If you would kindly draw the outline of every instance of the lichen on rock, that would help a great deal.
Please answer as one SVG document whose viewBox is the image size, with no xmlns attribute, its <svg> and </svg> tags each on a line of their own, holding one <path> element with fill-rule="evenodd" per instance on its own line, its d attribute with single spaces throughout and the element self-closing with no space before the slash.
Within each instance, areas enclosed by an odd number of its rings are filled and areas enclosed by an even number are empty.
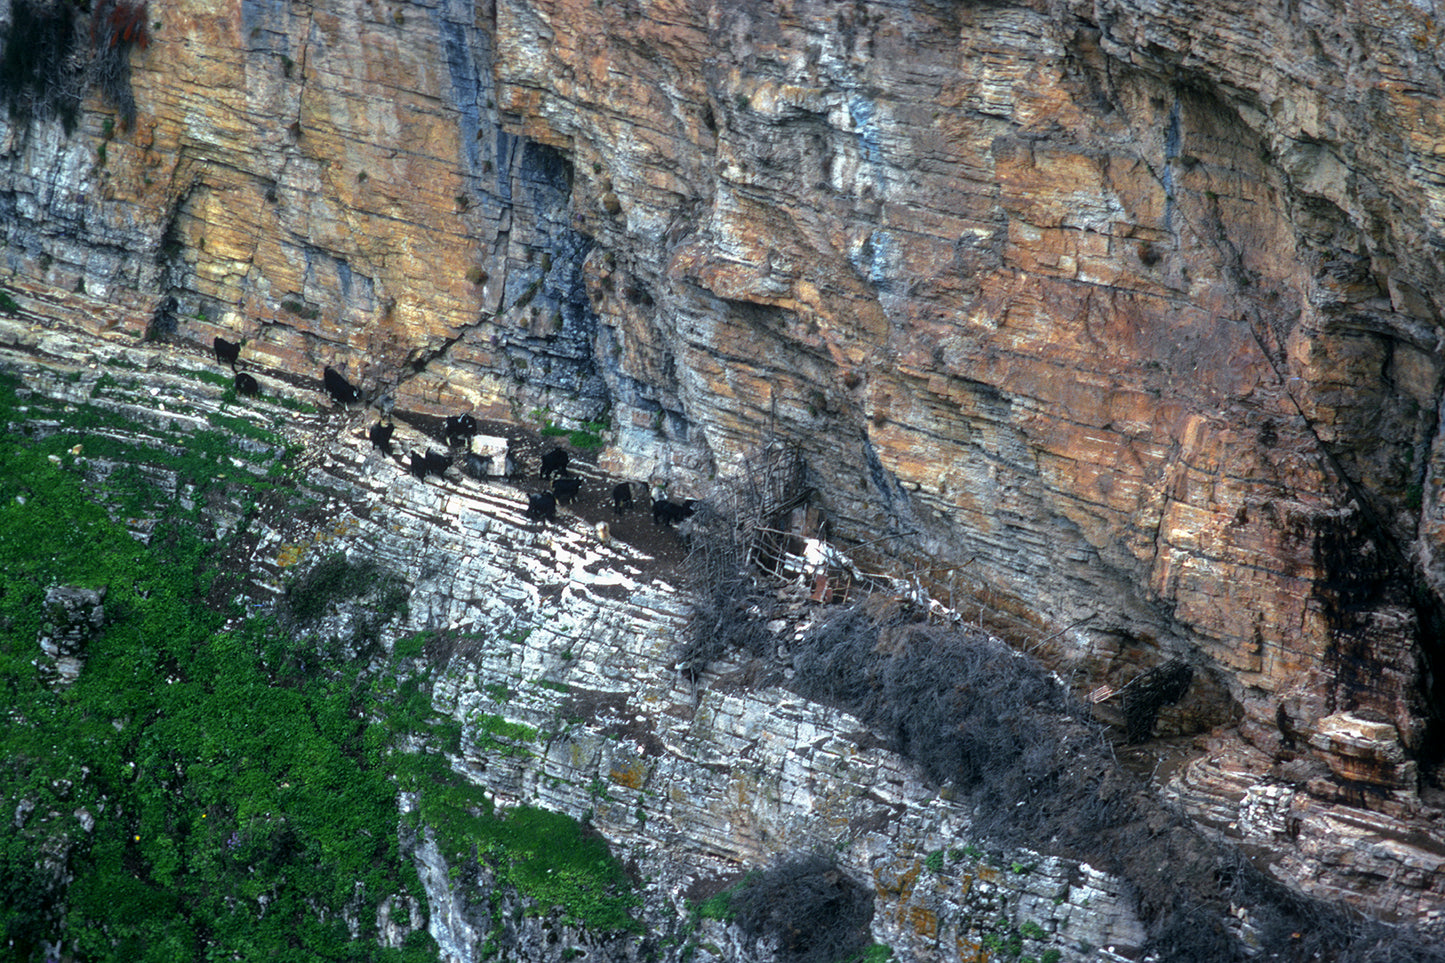
<svg viewBox="0 0 1445 963">
<path fill-rule="evenodd" d="M 245 362 L 278 397 L 311 398 L 330 364 L 415 432 L 463 409 L 535 447 L 541 426 L 596 433 L 595 475 L 693 496 L 775 438 L 801 451 L 830 539 L 1056 668 L 1079 695 L 1125 688 L 1163 666 L 1188 665 L 1190 689 L 1133 735 L 1176 740 L 1198 759 L 1156 767 L 1175 798 L 1225 837 L 1265 841 L 1277 870 L 1303 888 L 1415 920 L 1445 899 L 1424 855 L 1439 849 L 1442 620 L 1440 423 L 1441 231 L 1438 26 L 1419 5 L 1320 3 L 1300 9 L 1231 3 L 902 3 L 739 5 L 450 0 L 399 9 L 181 1 L 140 22 L 148 42 L 106 48 L 132 99 L 76 95 L 73 126 L 7 99 L 0 144 L 8 344 L 52 360 L 89 338 L 148 370 L 161 345 L 199 352 L 217 335 L 246 342 Z M 528 692 L 507 711 L 557 740 L 525 764 L 509 756 L 485 779 L 573 810 L 609 811 L 619 840 L 681 833 L 713 870 L 750 860 L 808 821 L 777 799 L 827 808 L 828 795 L 761 777 L 692 770 L 654 746 L 686 747 L 714 764 L 799 765 L 766 697 L 707 689 L 683 726 L 668 654 L 689 602 L 616 547 L 527 529 L 495 486 L 412 485 L 343 432 L 317 441 L 309 473 L 350 498 L 262 535 L 269 562 L 314 564 L 328 513 L 354 513 L 358 525 L 338 542 L 406 577 L 412 597 L 404 628 L 486 637 L 438 689 L 469 712 L 498 715 L 481 685 Z M 558 728 L 542 682 L 590 692 L 580 729 Z M 669 778 L 711 800 L 704 816 L 631 795 Z M 624 803 L 546 784 L 574 770 L 628 795 Z M 817 783 L 859 800 L 867 790 L 830 759 Z M 14 2 L 0 26 L 12 40 L 26 17 L 53 6 Z M 1371 827 L 1381 846 L 1331 842 L 1341 824 Z M 902 764 L 868 757 L 873 779 Z"/>
</svg>

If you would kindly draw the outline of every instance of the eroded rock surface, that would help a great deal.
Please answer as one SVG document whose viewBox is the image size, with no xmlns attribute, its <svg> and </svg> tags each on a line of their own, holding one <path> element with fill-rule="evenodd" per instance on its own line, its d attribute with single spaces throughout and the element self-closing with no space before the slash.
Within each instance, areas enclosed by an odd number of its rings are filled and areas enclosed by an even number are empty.
<svg viewBox="0 0 1445 963">
<path fill-rule="evenodd" d="M 1437 839 L 1441 590 L 1440 374 L 1442 168 L 1440 24 L 1420 5 L 1079 2 L 941 5 L 914 2 L 746 4 L 508 0 L 284 5 L 169 3 L 131 63 L 137 118 L 126 126 L 108 100 L 91 99 L 70 136 L 58 124 L 0 125 L 0 198 L 9 289 L 31 322 L 86 311 L 92 330 L 208 345 L 215 334 L 245 339 L 240 363 L 269 387 L 314 386 L 332 363 L 380 403 L 423 418 L 465 410 L 509 424 L 611 420 L 601 466 L 613 475 L 694 489 L 774 435 L 804 449 L 835 537 L 868 544 L 869 561 L 913 573 L 1005 637 L 1035 647 L 1084 692 L 1181 656 L 1198 669 L 1189 697 L 1160 716 L 1160 732 L 1191 734 L 1225 725 L 1215 743 L 1250 767 L 1198 777 L 1185 795 L 1202 814 L 1237 802 L 1228 786 L 1269 787 L 1272 766 L 1322 764 L 1297 796 L 1312 811 L 1404 820 L 1400 846 Z M 1439 899 L 1429 884 L 1330 869 L 1293 874 L 1306 844 L 1286 833 L 1269 836 L 1280 866 L 1304 884 L 1408 917 Z M 1336 736 L 1345 717 L 1375 722 L 1368 746 Z M 1355 792 L 1361 761 L 1385 784 L 1389 793 Z"/>
<path fill-rule="evenodd" d="M 362 413 L 299 413 L 267 397 L 224 407 L 222 388 L 198 377 L 216 365 L 195 351 L 102 341 L 53 321 L 43 355 L 10 347 L 0 357 L 33 391 L 125 412 L 142 434 L 148 425 L 206 424 L 211 411 L 275 426 L 303 450 L 298 486 L 320 504 L 317 512 L 260 512 L 226 561 L 228 570 L 247 572 L 234 600 L 253 610 L 269 608 L 296 573 L 337 552 L 404 575 L 410 588 L 406 614 L 389 620 L 380 635 L 389 641 L 427 630 L 435 637 L 404 671 L 430 677 L 433 706 L 461 724 L 460 749 L 448 762 L 504 805 L 540 806 L 586 820 L 633 870 L 643 896 L 644 938 L 588 934 L 498 888 L 484 865 L 451 863 L 428 833 L 401 833 L 418 864 L 429 905 L 408 908 L 411 925 L 423 918 L 449 962 L 480 959 L 500 945 L 513 958 L 552 962 L 574 949 L 593 959 L 761 960 L 757 946 L 719 921 L 690 923 L 691 901 L 720 890 L 781 853 L 825 851 L 874 894 L 873 937 L 911 960 L 974 960 L 992 940 L 1022 933 L 1032 951 L 1058 949 L 1065 960 L 1094 958 L 1080 946 L 1138 948 L 1146 938 L 1125 883 L 1082 862 L 998 847 L 972 833 L 968 802 L 943 792 L 854 718 L 776 687 L 740 685 L 736 665 L 723 664 L 696 683 L 677 670 L 678 647 L 690 602 L 674 583 L 672 562 L 614 537 L 601 544 L 591 523 L 567 509 L 553 525 L 526 519 L 525 486 L 451 476 L 422 482 L 369 446 Z M 310 626 L 320 636 L 346 638 L 369 613 L 341 604 Z M 391 923 L 389 903 L 379 937 L 395 946 L 408 929 Z M 0 322 L 0 338 L 26 340 L 16 326 Z M 220 502 L 214 521 L 222 532 L 229 506 Z"/>
<path fill-rule="evenodd" d="M 69 586 L 53 586 L 46 591 L 44 602 L 47 621 L 42 628 L 38 642 L 42 655 L 37 664 L 37 672 L 52 686 L 62 688 L 73 683 L 80 673 L 84 660 L 86 643 L 103 627 L 105 619 L 104 606 L 105 589 L 88 589 Z"/>
</svg>

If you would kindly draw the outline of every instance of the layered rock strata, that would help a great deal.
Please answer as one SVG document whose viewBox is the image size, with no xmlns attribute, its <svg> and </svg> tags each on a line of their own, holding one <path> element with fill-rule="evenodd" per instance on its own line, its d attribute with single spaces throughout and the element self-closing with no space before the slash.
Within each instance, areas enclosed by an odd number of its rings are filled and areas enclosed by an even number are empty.
<svg viewBox="0 0 1445 963">
<path fill-rule="evenodd" d="M 384 405 L 428 417 L 464 408 L 509 423 L 611 419 L 603 465 L 616 475 L 694 488 L 770 436 L 804 448 L 834 534 L 976 609 L 979 621 L 1045 655 L 1085 692 L 1178 656 L 1200 669 L 1188 697 L 1160 718 L 1161 732 L 1186 733 L 1242 722 L 1224 741 L 1260 788 L 1274 765 L 1318 762 L 1328 774 L 1302 784 L 1307 805 L 1400 819 L 1432 840 L 1442 670 L 1439 459 L 1442 81 L 1438 22 L 1420 5 L 1072 2 L 948 6 L 917 2 L 742 4 L 504 0 L 411 3 L 203 4 L 190 0 L 156 11 L 150 45 L 133 53 L 134 124 L 97 96 L 68 137 L 57 123 L 0 127 L 0 194 L 9 290 L 42 301 L 81 290 L 104 325 L 207 344 L 216 333 L 245 338 L 242 366 L 302 384 L 333 363 Z M 1408 916 L 1435 898 L 1427 887 L 1410 896 L 1363 876 L 1300 880 Z M 1232 771 L 1200 765 L 1188 796 L 1203 810 L 1232 804 Z M 1372 722 L 1370 782 L 1358 783 L 1360 746 L 1335 737 L 1344 718 Z M 1289 835 L 1270 839 L 1283 867 L 1302 858 Z"/>
<path fill-rule="evenodd" d="M 525 493 L 507 484 L 449 478 L 422 482 L 368 445 L 359 413 L 304 414 L 274 404 L 275 395 L 224 411 L 282 431 L 302 448 L 300 484 L 325 510 L 257 516 L 226 568 L 250 573 L 238 601 L 267 609 L 295 572 L 336 551 L 405 575 L 412 588 L 406 614 L 384 626 L 387 640 L 428 630 L 437 641 L 403 671 L 431 677 L 434 708 L 461 724 L 460 751 L 448 761 L 504 805 L 528 804 L 585 818 L 632 868 L 641 887 L 646 938 L 608 937 L 567 927 L 549 914 L 498 929 L 488 897 L 495 887 L 485 866 L 453 863 L 426 831 L 410 841 L 428 895 L 427 924 L 447 960 L 478 961 L 501 939 L 514 960 L 552 961 L 568 950 L 585 948 L 603 958 L 755 960 L 758 950 L 735 929 L 712 921 L 699 934 L 688 930 L 689 898 L 717 891 L 781 853 L 826 850 L 875 893 L 874 937 L 910 960 L 965 960 L 986 955 L 990 939 L 1027 938 L 1031 953 L 1057 948 L 1063 960 L 1095 959 L 1093 947 L 1137 948 L 1145 939 L 1123 882 L 1080 862 L 994 847 L 971 833 L 967 805 L 940 792 L 852 717 L 778 689 L 738 686 L 725 665 L 696 685 L 676 670 L 676 651 L 689 602 L 666 578 L 666 561 L 615 538 L 599 544 L 594 526 L 568 511 L 552 526 L 525 518 Z M 217 367 L 193 351 L 132 347 L 53 327 L 42 337 L 18 324 L 0 322 L 1 361 L 36 391 L 125 413 L 142 436 L 150 425 L 201 426 L 224 405 L 222 388 L 197 376 Z M 368 613 L 341 608 L 315 631 L 340 638 Z M 222 501 L 210 521 L 222 532 L 235 521 Z M 406 935 L 379 922 L 384 939 Z M 523 908 L 515 895 L 502 893 L 504 905 Z"/>
</svg>

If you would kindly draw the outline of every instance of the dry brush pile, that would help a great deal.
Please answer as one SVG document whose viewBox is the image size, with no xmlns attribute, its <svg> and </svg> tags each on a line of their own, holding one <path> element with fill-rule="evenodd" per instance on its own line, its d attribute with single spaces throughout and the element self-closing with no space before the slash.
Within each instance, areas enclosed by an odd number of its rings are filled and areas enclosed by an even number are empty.
<svg viewBox="0 0 1445 963">
<path fill-rule="evenodd" d="M 1088 862 L 1127 881 L 1149 935 L 1145 952 L 1168 961 L 1318 960 L 1339 963 L 1445 961 L 1445 949 L 1417 930 L 1361 917 L 1346 908 L 1297 894 L 1269 876 L 1237 849 L 1211 836 L 1117 764 L 1108 734 L 1054 675 L 997 639 L 936 615 L 906 599 L 881 595 L 818 610 L 804 636 L 786 646 L 793 672 L 788 686 L 803 696 L 851 712 L 918 765 L 935 784 L 951 787 L 973 803 L 976 832 L 1002 845 L 1018 845 Z M 712 498 L 688 528 L 695 615 L 678 663 L 695 679 L 709 663 L 725 656 L 764 664 L 754 677 L 782 679 L 779 642 L 766 624 L 784 611 L 764 561 L 767 531 L 776 531 L 782 516 L 808 499 L 807 471 L 796 454 L 776 444 L 749 461 L 744 476 Z M 1177 666 L 1141 696 L 1134 715 L 1149 716 L 1188 678 Z"/>
</svg>

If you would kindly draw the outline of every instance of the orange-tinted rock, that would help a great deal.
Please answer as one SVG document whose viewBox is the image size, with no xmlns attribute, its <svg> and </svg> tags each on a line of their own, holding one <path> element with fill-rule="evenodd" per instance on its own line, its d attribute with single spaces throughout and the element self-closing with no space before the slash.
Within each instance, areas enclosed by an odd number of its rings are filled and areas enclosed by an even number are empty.
<svg viewBox="0 0 1445 963">
<path fill-rule="evenodd" d="M 0 129 L 7 262 L 16 290 L 75 290 L 125 309 L 125 318 L 204 346 L 217 334 L 244 338 L 255 365 L 315 383 L 327 363 L 403 411 L 436 416 L 462 409 L 513 421 L 611 419 L 604 468 L 694 492 L 771 436 L 804 448 L 837 539 L 868 540 L 900 568 L 949 571 L 949 589 L 987 624 L 1071 667 L 1082 690 L 1181 655 L 1206 671 L 1212 704 L 1190 708 L 1191 725 L 1214 725 L 1241 709 L 1253 726 L 1312 732 L 1341 712 L 1379 712 L 1403 747 L 1387 778 L 1405 782 L 1434 720 L 1426 679 L 1445 677 L 1445 654 L 1429 629 L 1445 589 L 1445 473 L 1438 433 L 1445 140 L 1435 23 L 1412 5 L 1079 2 L 928 6 L 530 0 L 440 5 L 400 19 L 378 6 L 179 3 L 168 5 L 150 47 L 133 55 L 136 124 L 107 135 L 111 106 L 93 98 L 70 139 L 54 128 Z M 1346 742 L 1317 747 L 1341 776 L 1360 764 Z"/>
<path fill-rule="evenodd" d="M 1337 777 L 1350 783 L 1362 783 L 1368 786 L 1413 793 L 1418 779 L 1415 762 L 1407 758 L 1395 727 L 1387 723 L 1368 719 L 1349 713 L 1341 713 L 1319 720 L 1309 739 L 1310 746 L 1318 750 Z"/>
</svg>

